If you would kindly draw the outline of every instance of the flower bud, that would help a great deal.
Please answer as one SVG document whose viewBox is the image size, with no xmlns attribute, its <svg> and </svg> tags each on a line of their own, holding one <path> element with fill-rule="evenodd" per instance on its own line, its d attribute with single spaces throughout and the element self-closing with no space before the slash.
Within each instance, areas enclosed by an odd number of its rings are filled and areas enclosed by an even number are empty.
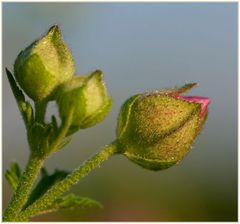
<svg viewBox="0 0 240 224">
<path fill-rule="evenodd" d="M 202 97 L 185 96 L 180 95 L 191 88 L 196 84 L 188 84 L 180 88 L 171 89 L 144 94 L 138 94 L 128 99 L 123 105 L 120 111 L 117 129 L 117 142 L 119 150 L 128 158 L 134 162 L 145 168 L 155 170 L 159 170 L 167 168 L 182 160 L 187 153 L 205 121 L 207 114 L 207 108 L 210 101 L 208 98 Z"/>
<path fill-rule="evenodd" d="M 107 96 L 107 91 L 103 81 L 103 76 L 101 71 L 97 70 L 89 76 L 75 77 L 70 81 L 64 84 L 59 90 L 57 100 L 59 111 L 60 116 L 64 120 L 69 116 L 69 112 L 72 107 L 74 111 L 73 114 L 72 124 L 69 131 L 69 135 L 80 129 L 88 128 L 95 125 L 104 119 L 110 110 L 112 102 L 111 97 Z"/>
<path fill-rule="evenodd" d="M 57 87 L 64 82 L 72 78 L 75 72 L 75 66 L 72 55 L 70 51 L 63 41 L 59 27 L 55 25 L 56 26 L 51 27 L 47 33 L 41 38 L 37 40 L 24 50 L 20 52 L 18 56 L 15 61 L 14 68 L 14 74 L 21 88 L 25 91 L 27 95 L 35 101 L 41 101 L 47 99 L 51 99 L 53 95 L 56 88 Z"/>
</svg>

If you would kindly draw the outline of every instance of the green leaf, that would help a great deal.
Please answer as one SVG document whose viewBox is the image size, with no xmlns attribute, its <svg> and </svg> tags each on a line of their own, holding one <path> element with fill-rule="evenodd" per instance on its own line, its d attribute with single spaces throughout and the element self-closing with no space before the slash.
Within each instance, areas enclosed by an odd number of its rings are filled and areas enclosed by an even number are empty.
<svg viewBox="0 0 240 224">
<path fill-rule="evenodd" d="M 6 71 L 8 79 L 14 95 L 18 103 L 19 102 L 25 102 L 25 98 L 23 93 L 19 88 L 17 85 L 15 80 L 12 75 L 10 71 L 6 68 Z"/>
<path fill-rule="evenodd" d="M 87 197 L 81 197 L 73 194 L 69 194 L 69 195 L 64 196 L 56 199 L 50 207 L 49 207 L 45 210 L 40 212 L 39 214 L 47 213 L 57 211 L 61 209 L 65 209 L 84 208 L 102 208 L 102 205 L 97 201 Z"/>
<path fill-rule="evenodd" d="M 25 208 L 32 204 L 33 203 L 39 198 L 50 188 L 56 183 L 59 182 L 65 178 L 69 173 L 69 172 L 61 170 L 58 170 L 56 169 L 53 174 L 49 175 L 46 169 L 44 168 L 42 168 L 41 173 L 41 178 L 29 197 L 29 199 L 25 206 Z"/>
<path fill-rule="evenodd" d="M 20 167 L 17 162 L 12 162 L 12 163 L 9 170 L 7 170 L 5 174 L 5 178 L 6 178 L 10 186 L 12 187 L 13 191 L 16 191 L 18 183 L 19 183 L 19 180 L 21 177 L 22 172 Z"/>
<path fill-rule="evenodd" d="M 25 97 L 23 93 L 18 86 L 10 71 L 6 68 L 6 71 L 8 79 L 9 82 L 13 93 L 23 118 L 26 125 L 27 126 L 31 125 L 31 124 L 33 120 L 33 110 L 31 104 L 25 100 Z"/>
<path fill-rule="evenodd" d="M 69 195 L 56 199 L 52 206 L 55 206 L 59 208 L 70 208 L 77 207 L 86 208 L 90 208 L 94 207 L 101 208 L 102 206 L 98 201 L 85 197 L 83 197 L 77 196 L 73 194 L 69 194 Z"/>
</svg>

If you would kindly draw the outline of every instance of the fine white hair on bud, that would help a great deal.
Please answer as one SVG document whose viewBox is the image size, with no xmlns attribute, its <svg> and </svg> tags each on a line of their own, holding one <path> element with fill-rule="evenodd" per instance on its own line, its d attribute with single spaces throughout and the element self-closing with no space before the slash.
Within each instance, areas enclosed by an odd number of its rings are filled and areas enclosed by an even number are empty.
<svg viewBox="0 0 240 224">
<path fill-rule="evenodd" d="M 112 104 L 111 96 L 108 96 L 106 87 L 103 81 L 103 73 L 99 70 L 97 70 L 91 74 L 87 76 L 76 76 L 71 80 L 60 87 L 57 94 L 57 102 L 60 116 L 64 121 L 69 114 L 70 109 L 73 108 L 74 112 L 72 123 L 69 132 L 70 135 L 78 130 L 91 127 L 102 121 L 109 112 Z"/>
<path fill-rule="evenodd" d="M 34 42 L 24 50 L 20 52 L 15 61 L 14 68 L 14 74 L 16 79 L 21 87 L 29 97 L 36 101 L 50 100 L 52 99 L 56 89 L 59 85 L 71 79 L 75 72 L 75 66 L 74 61 L 72 55 L 70 51 L 62 39 L 61 32 L 58 26 L 54 24 L 44 36 Z"/>
<path fill-rule="evenodd" d="M 204 123 L 207 116 L 207 107 L 210 102 L 209 98 L 197 97 L 183 97 L 182 94 L 192 88 L 196 84 L 187 84 L 180 88 L 176 88 L 157 91 L 145 94 L 138 94 L 128 99 L 123 105 L 120 111 L 119 116 L 117 130 L 118 147 L 121 152 L 130 159 L 143 167 L 154 170 L 159 170 L 167 168 L 182 160 L 191 147 L 192 144 Z"/>
</svg>

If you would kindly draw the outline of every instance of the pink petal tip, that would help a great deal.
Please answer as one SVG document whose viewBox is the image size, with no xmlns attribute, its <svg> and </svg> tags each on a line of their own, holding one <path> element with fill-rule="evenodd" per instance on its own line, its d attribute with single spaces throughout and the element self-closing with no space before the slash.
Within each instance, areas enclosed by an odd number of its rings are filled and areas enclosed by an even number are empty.
<svg viewBox="0 0 240 224">
<path fill-rule="evenodd" d="M 200 103 L 201 105 L 201 112 L 199 116 L 199 118 L 201 118 L 205 112 L 206 112 L 211 101 L 210 99 L 206 97 L 194 96 L 184 96 L 180 95 L 177 97 L 186 101 L 191 102 Z"/>
</svg>

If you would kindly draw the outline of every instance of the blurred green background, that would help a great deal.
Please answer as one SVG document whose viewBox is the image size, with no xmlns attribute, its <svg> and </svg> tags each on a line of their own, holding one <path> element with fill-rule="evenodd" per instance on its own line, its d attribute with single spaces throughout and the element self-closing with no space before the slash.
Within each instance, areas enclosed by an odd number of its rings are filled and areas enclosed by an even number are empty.
<svg viewBox="0 0 240 224">
<path fill-rule="evenodd" d="M 144 91 L 182 85 L 186 82 L 198 82 L 199 86 L 192 91 L 190 95 L 199 95 L 211 97 L 212 102 L 208 119 L 202 132 L 190 152 L 181 163 L 165 171 L 155 172 L 146 170 L 132 163 L 122 156 L 116 156 L 103 164 L 100 169 L 96 170 L 71 189 L 72 192 L 97 199 L 104 205 L 104 209 L 96 209 L 63 211 L 34 218 L 39 221 L 165 221 L 237 221 L 237 3 L 3 3 L 3 67 L 11 69 L 18 53 L 47 30 L 50 26 L 56 23 L 61 27 L 64 38 L 71 49 L 75 59 L 78 75 L 101 68 L 104 72 L 106 84 L 113 98 L 113 107 L 109 116 L 100 124 L 92 128 L 81 131 L 75 135 L 71 144 L 48 160 L 45 165 L 51 172 L 56 168 L 71 170 L 99 149 L 114 139 L 117 115 L 121 105 L 129 96 Z M 15 159 L 24 167 L 29 154 L 23 123 L 3 70 L 3 172 L 7 169 L 11 161 Z M 3 180 L 3 207 L 5 208 L 11 194 L 9 186 Z M 47 120 L 52 113 L 57 111 L 55 103 L 50 103 L 48 110 Z"/>
</svg>

